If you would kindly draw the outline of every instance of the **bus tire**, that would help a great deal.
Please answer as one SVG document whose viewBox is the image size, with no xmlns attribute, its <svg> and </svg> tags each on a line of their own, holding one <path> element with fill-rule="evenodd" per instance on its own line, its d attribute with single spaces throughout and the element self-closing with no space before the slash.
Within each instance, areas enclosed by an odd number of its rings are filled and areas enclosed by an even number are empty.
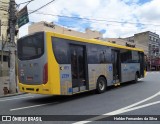
<svg viewBox="0 0 160 124">
<path fill-rule="evenodd" d="M 136 72 L 135 77 L 134 83 L 137 83 L 138 81 L 138 74 Z"/>
<path fill-rule="evenodd" d="M 96 93 L 100 94 L 101 93 L 105 92 L 107 85 L 106 79 L 103 77 L 99 77 L 97 81 L 96 89 Z"/>
</svg>

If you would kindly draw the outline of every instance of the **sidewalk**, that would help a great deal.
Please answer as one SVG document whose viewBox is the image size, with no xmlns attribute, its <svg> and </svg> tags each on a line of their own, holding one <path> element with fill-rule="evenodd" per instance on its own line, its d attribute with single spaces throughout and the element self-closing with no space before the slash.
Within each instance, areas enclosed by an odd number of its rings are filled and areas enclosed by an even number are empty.
<svg viewBox="0 0 160 124">
<path fill-rule="evenodd" d="M 0 77 L 0 98 L 5 97 L 7 97 L 19 95 L 25 94 L 27 93 L 22 93 L 18 91 L 17 92 L 19 93 L 9 94 L 4 94 L 4 88 L 5 86 L 8 90 L 9 88 L 9 77 L 7 76 L 3 77 Z"/>
<path fill-rule="evenodd" d="M 15 93 L 13 94 L 0 95 L 0 98 L 7 97 L 16 96 L 26 94 L 28 93 Z"/>
</svg>

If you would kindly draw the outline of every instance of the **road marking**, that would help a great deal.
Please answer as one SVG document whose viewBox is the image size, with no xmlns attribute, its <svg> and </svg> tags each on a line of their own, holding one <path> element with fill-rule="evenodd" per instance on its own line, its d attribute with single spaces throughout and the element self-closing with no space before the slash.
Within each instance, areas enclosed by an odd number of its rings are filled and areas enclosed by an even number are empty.
<svg viewBox="0 0 160 124">
<path fill-rule="evenodd" d="M 144 105 L 138 106 L 137 105 L 141 104 L 154 98 L 158 96 L 159 94 L 160 96 L 160 92 L 157 93 L 143 100 L 138 102 L 122 108 L 108 113 L 106 113 L 102 115 L 88 119 L 86 120 L 73 123 L 74 124 L 84 124 L 89 123 L 96 120 L 102 119 L 109 116 L 114 115 L 120 114 L 135 110 L 146 107 L 153 105 L 158 104 L 160 103 L 160 101 L 158 101 L 150 103 Z M 137 106 L 138 107 L 134 107 L 136 106 Z"/>
<path fill-rule="evenodd" d="M 37 107 L 43 106 L 51 104 L 57 104 L 59 102 L 50 102 L 52 103 L 48 103 L 36 105 L 23 107 L 18 108 L 10 109 L 10 111 L 15 111 L 19 110 L 32 108 Z"/>
<path fill-rule="evenodd" d="M 155 74 L 160 73 L 159 71 L 152 71 L 150 72 L 146 72 L 150 74 Z"/>
<path fill-rule="evenodd" d="M 155 105 L 160 103 L 160 101 L 155 101 L 157 102 L 154 102 L 146 104 L 139 106 L 135 107 L 125 110 L 120 113 L 115 113 L 118 114 L 119 114 L 131 111 L 136 110 L 142 108 L 144 108 L 150 106 Z"/>
<path fill-rule="evenodd" d="M 136 103 L 130 105 L 126 107 L 119 109 L 120 110 L 125 110 L 138 105 L 150 100 L 158 96 L 159 94 L 160 96 L 160 92 L 157 93 L 147 98 Z"/>
<path fill-rule="evenodd" d="M 26 97 L 20 97 L 8 99 L 0 100 L 0 102 L 9 101 L 10 100 L 21 99 L 33 97 L 35 96 L 28 96 Z"/>
<path fill-rule="evenodd" d="M 125 110 L 118 110 L 104 114 L 103 115 L 91 118 L 84 121 L 80 121 L 72 124 L 83 124 L 90 123 L 90 122 L 98 120 L 103 119 L 107 117 L 120 114 L 135 110 L 142 108 L 144 108 L 150 106 L 155 105 L 160 103 L 160 101 L 155 101 L 157 102 L 154 102 L 143 105 L 129 109 Z"/>
<path fill-rule="evenodd" d="M 139 81 L 144 80 L 141 78 L 139 79 L 137 80 Z"/>
</svg>

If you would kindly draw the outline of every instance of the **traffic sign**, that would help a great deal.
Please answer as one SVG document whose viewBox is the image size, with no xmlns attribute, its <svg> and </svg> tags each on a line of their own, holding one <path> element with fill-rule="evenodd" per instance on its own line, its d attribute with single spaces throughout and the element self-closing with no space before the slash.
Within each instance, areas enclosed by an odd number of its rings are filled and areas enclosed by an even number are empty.
<svg viewBox="0 0 160 124">
<path fill-rule="evenodd" d="M 28 23 L 29 22 L 28 11 L 27 6 L 26 6 L 18 12 L 18 26 L 19 28 L 24 25 Z"/>
</svg>

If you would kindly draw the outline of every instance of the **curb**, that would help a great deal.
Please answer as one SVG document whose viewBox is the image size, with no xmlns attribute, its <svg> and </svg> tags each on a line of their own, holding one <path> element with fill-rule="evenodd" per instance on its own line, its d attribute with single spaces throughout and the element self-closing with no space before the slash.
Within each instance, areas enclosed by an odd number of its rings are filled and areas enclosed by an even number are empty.
<svg viewBox="0 0 160 124">
<path fill-rule="evenodd" d="M 10 94 L 4 95 L 0 95 L 0 98 L 8 97 L 21 95 L 26 94 L 28 93 L 16 93 L 14 94 Z"/>
</svg>

